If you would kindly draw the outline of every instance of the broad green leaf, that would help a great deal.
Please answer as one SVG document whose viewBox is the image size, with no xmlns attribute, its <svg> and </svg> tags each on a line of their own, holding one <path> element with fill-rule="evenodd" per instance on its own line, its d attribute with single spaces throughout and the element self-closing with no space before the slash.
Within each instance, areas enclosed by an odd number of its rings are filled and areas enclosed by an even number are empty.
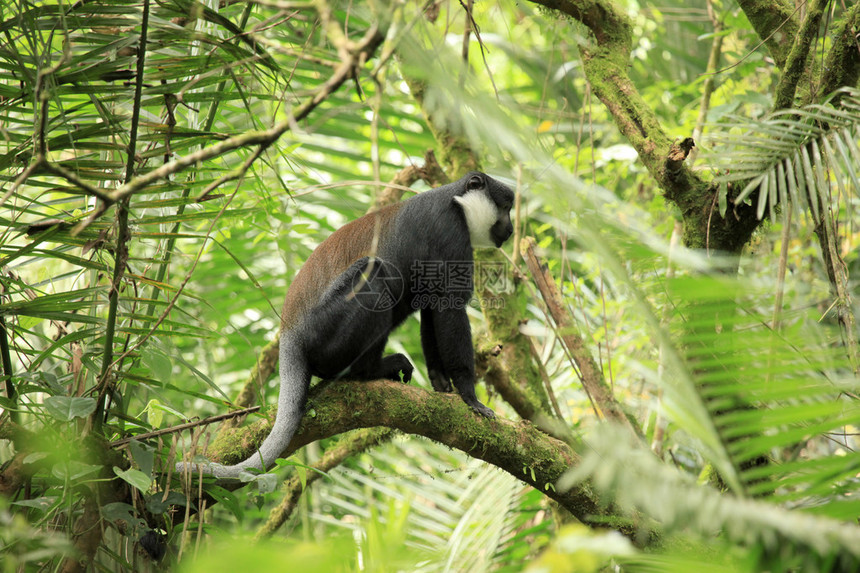
<svg viewBox="0 0 860 573">
<path fill-rule="evenodd" d="M 122 470 L 114 465 L 114 473 L 121 479 L 125 481 L 143 493 L 147 493 L 152 485 L 152 479 L 145 472 L 131 468 L 126 470 Z"/>
<path fill-rule="evenodd" d="M 57 419 L 64 422 L 68 422 L 76 418 L 85 418 L 94 412 L 96 407 L 96 403 L 95 399 L 87 397 L 51 396 L 46 398 L 44 403 L 46 411 L 52 416 Z"/>
</svg>

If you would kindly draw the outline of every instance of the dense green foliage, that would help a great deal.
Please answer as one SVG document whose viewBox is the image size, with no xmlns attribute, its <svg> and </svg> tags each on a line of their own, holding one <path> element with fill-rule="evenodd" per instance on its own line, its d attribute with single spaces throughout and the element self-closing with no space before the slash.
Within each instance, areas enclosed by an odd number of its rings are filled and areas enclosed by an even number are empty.
<svg viewBox="0 0 860 573">
<path fill-rule="evenodd" d="M 842 25 L 851 29 L 859 4 L 836 5 L 816 32 L 793 107 L 773 113 L 786 56 L 766 33 L 752 2 L 594 0 L 594 11 L 573 0 L 561 12 L 533 3 L 478 3 L 472 3 L 96 1 L 73 3 L 0 0 L 0 359 L 6 392 L 0 400 L 0 569 L 9 570 L 271 569 L 287 562 L 296 570 L 510 571 L 856 570 L 860 565 L 860 440 L 860 369 L 853 295 L 860 242 L 860 96 L 850 90 L 819 94 L 838 64 L 850 79 L 852 62 L 830 59 Z M 278 388 L 268 368 L 260 380 L 248 374 L 278 329 L 281 297 L 312 248 L 343 223 L 366 212 L 403 168 L 423 166 L 430 149 L 449 179 L 478 167 L 518 189 L 517 238 L 531 236 L 575 328 L 558 328 L 516 241 L 505 247 L 504 312 L 473 312 L 473 329 L 488 382 L 509 375 L 514 391 L 489 382 L 478 391 L 504 419 L 554 420 L 545 446 L 577 461 L 561 479 L 538 490 L 539 460 L 515 442 L 517 428 L 480 420 L 482 432 L 509 432 L 511 448 L 482 457 L 446 448 L 469 440 L 476 451 L 493 449 L 481 436 L 452 421 L 450 441 L 382 432 L 363 445 L 333 436 L 307 446 L 275 470 L 232 492 L 208 482 L 205 496 L 166 475 L 174 460 L 215 440 L 217 424 L 160 432 L 249 403 L 236 397 L 246 386 L 264 406 L 274 404 Z M 635 433 L 606 422 L 606 405 L 583 391 L 581 356 L 569 344 L 579 336 L 614 398 L 633 417 Z M 606 530 L 583 526 L 546 495 L 569 489 L 606 506 Z M 398 330 L 388 345 L 417 364 L 414 384 L 428 389 L 415 319 Z M 611 64 L 621 53 L 636 101 L 621 107 L 603 84 L 620 79 Z M 673 172 L 660 141 L 691 136 L 699 147 Z M 305 482 L 309 484 L 282 527 L 261 529 Z M 480 350 L 499 343 L 506 349 L 498 361 Z M 796 29 L 806 12 L 789 13 L 787 30 Z M 226 447 L 251 451 L 225 430 Z M 594 18 L 604 18 L 606 36 L 595 39 Z M 167 551 L 159 563 L 142 546 Z M 775 18 L 786 8 L 781 0 L 769 3 Z M 407 194 L 437 182 L 417 179 Z M 477 458 L 505 459 L 498 469 Z M 525 414 L 530 399 L 541 415 Z M 340 446 L 347 452 L 325 466 Z"/>
</svg>

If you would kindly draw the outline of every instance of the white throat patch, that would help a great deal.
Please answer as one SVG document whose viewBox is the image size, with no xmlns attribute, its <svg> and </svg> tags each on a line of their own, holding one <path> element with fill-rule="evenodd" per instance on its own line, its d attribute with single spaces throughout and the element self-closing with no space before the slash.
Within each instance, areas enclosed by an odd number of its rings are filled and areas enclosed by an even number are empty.
<svg viewBox="0 0 860 573">
<path fill-rule="evenodd" d="M 490 230 L 497 218 L 497 209 L 494 203 L 483 190 L 474 190 L 453 199 L 460 204 L 463 209 L 470 235 L 471 243 L 473 248 L 496 247 L 490 236 Z"/>
</svg>

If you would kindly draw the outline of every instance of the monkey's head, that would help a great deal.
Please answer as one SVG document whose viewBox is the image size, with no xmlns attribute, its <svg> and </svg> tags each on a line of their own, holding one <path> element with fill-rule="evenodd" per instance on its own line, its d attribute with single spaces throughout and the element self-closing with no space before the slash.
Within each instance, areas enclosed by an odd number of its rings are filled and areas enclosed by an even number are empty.
<svg viewBox="0 0 860 573">
<path fill-rule="evenodd" d="M 472 172 L 460 180 L 461 187 L 454 199 L 463 209 L 473 248 L 492 247 L 499 247 L 513 234 L 513 226 L 509 215 L 514 202 L 514 193 L 509 187 L 482 173 Z"/>
</svg>

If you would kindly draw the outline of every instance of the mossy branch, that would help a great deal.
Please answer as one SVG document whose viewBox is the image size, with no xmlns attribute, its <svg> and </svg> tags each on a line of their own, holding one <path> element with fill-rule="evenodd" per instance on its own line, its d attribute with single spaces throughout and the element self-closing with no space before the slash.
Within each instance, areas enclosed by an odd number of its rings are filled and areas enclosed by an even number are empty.
<svg viewBox="0 0 860 573">
<path fill-rule="evenodd" d="M 838 23 L 832 46 L 826 56 L 823 68 L 823 74 L 820 92 L 826 95 L 834 92 L 839 88 L 845 86 L 856 86 L 860 77 L 860 51 L 857 38 L 860 33 L 860 3 L 855 3 L 844 16 L 842 21 Z"/>
<path fill-rule="evenodd" d="M 820 25 L 828 0 L 813 0 L 809 3 L 807 14 L 803 22 L 786 60 L 782 76 L 776 88 L 774 110 L 789 108 L 793 104 L 798 85 L 807 67 L 807 63 L 812 52 L 809 47 L 818 36 Z"/>
<path fill-rule="evenodd" d="M 606 108 L 618 128 L 636 150 L 642 162 L 664 193 L 667 200 L 675 204 L 682 212 L 684 223 L 684 243 L 691 248 L 708 248 L 719 251 L 736 252 L 740 250 L 760 223 L 752 213 L 740 219 L 713 217 L 703 205 L 709 205 L 715 191 L 682 161 L 673 160 L 673 141 L 661 124 L 656 115 L 642 97 L 628 74 L 632 43 L 632 24 L 628 16 L 611 0 L 531 0 L 536 4 L 559 12 L 584 24 L 592 34 L 592 42 L 580 48 L 585 75 L 594 93 Z"/>
<path fill-rule="evenodd" d="M 500 418 L 488 420 L 475 415 L 458 396 L 428 392 L 424 389 L 391 381 L 379 380 L 368 382 L 354 382 L 340 381 L 315 387 L 311 392 L 307 410 L 299 430 L 282 456 L 286 456 L 309 443 L 356 429 L 382 426 L 426 437 L 497 466 L 555 500 L 583 522 L 605 527 L 615 517 L 611 510 L 602 504 L 588 484 L 579 485 L 568 491 L 558 491 L 554 485 L 564 473 L 578 464 L 579 456 L 570 445 L 547 435 L 529 422 L 516 422 Z M 266 419 L 236 430 L 230 444 L 222 443 L 219 448 L 209 448 L 209 458 L 221 463 L 232 463 L 249 457 L 270 431 L 275 414 L 272 410 Z M 615 522 L 614 526 L 631 535 L 637 533 L 630 527 Z"/>
<path fill-rule="evenodd" d="M 783 0 L 738 0 L 738 4 L 745 14 L 780 69 L 784 67 L 794 38 L 798 36 L 799 24 L 796 16 L 799 6 L 795 7 L 794 2 Z"/>
</svg>

